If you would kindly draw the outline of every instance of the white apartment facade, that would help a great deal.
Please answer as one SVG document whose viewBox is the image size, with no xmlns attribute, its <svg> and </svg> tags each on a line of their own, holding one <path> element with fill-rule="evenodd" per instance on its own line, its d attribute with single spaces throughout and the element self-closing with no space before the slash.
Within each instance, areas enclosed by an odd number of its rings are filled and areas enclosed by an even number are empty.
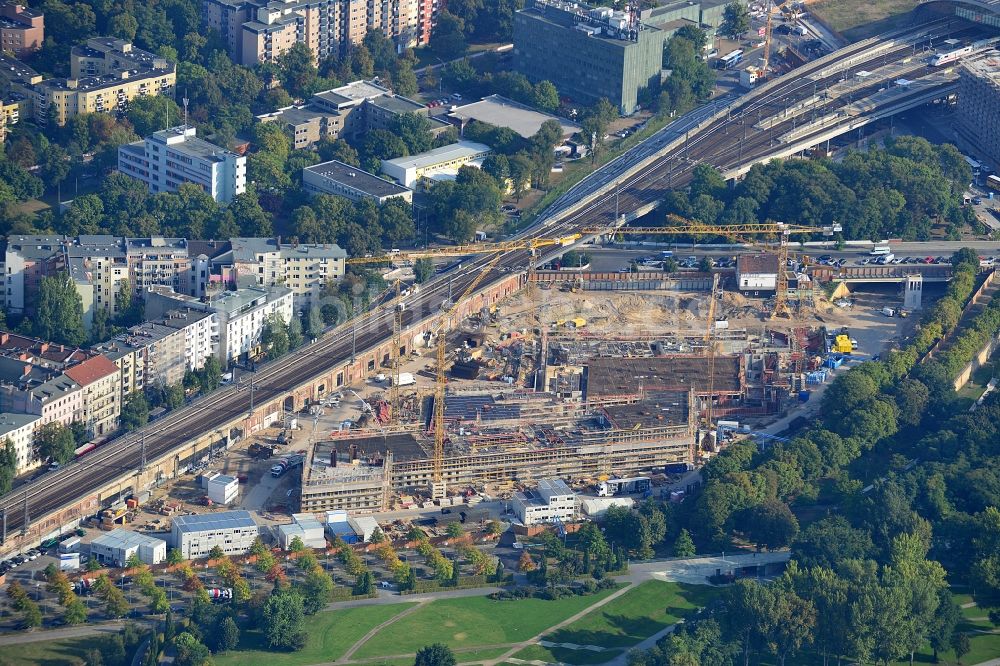
<svg viewBox="0 0 1000 666">
<path fill-rule="evenodd" d="M 145 182 L 152 193 L 176 192 L 182 183 L 193 183 L 199 186 L 216 201 L 227 203 L 246 189 L 246 157 L 237 154 L 198 138 L 194 127 L 180 126 L 156 132 L 143 140 L 120 146 L 118 165 L 119 171 Z"/>
<path fill-rule="evenodd" d="M 33 434 L 40 417 L 32 414 L 11 413 L 0 413 L 0 444 L 7 440 L 11 442 L 14 449 L 16 461 L 15 466 L 15 474 L 19 475 L 37 466 L 40 462 L 34 454 L 33 445 Z"/>
</svg>

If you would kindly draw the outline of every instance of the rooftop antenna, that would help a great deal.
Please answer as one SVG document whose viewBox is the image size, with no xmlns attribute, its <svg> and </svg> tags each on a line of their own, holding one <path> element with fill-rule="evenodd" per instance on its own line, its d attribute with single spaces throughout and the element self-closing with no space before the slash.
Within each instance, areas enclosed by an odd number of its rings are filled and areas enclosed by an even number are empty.
<svg viewBox="0 0 1000 666">
<path fill-rule="evenodd" d="M 189 99 L 187 96 L 187 91 L 185 91 L 185 97 L 182 99 L 184 107 L 184 130 L 188 129 L 188 109 Z"/>
</svg>

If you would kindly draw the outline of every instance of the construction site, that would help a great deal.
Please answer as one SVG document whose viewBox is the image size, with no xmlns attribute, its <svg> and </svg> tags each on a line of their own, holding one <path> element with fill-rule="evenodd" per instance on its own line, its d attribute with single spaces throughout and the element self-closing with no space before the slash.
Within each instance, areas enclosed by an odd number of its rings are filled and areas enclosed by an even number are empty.
<svg viewBox="0 0 1000 666">
<path fill-rule="evenodd" d="M 828 349 L 824 327 L 813 311 L 781 320 L 768 320 L 759 303 L 721 289 L 717 278 L 711 291 L 634 293 L 541 289 L 533 284 L 514 296 L 461 322 L 441 339 L 445 391 L 433 383 L 439 372 L 434 358 L 405 359 L 421 383 L 394 398 L 385 390 L 366 397 L 368 406 L 353 427 L 322 436 L 312 445 L 303 472 L 300 509 L 309 512 L 343 509 L 359 513 L 405 508 L 473 490 L 500 497 L 544 478 L 563 478 L 582 488 L 609 478 L 662 473 L 667 465 L 702 462 L 720 449 L 710 424 L 726 418 L 759 427 L 807 399 L 809 386 Z M 399 406 L 394 420 L 392 401 Z"/>
</svg>

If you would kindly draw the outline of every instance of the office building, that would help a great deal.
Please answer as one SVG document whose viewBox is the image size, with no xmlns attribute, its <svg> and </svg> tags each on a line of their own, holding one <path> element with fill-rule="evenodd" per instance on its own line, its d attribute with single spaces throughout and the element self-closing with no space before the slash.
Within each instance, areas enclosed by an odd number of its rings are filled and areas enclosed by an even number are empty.
<svg viewBox="0 0 1000 666">
<path fill-rule="evenodd" d="M 514 26 L 514 62 L 516 69 L 534 82 L 549 79 L 562 94 L 583 105 L 591 105 L 606 97 L 625 116 L 638 110 L 639 98 L 645 91 L 654 96 L 660 85 L 665 32 L 654 26 L 641 22 L 636 14 L 617 11 L 607 8 L 591 8 L 577 3 L 537 0 L 533 5 L 516 12 Z"/>
<path fill-rule="evenodd" d="M 44 14 L 39 10 L 26 7 L 20 4 L 5 2 L 0 5 L 0 50 L 11 53 L 18 58 L 22 58 L 41 48 L 44 41 Z"/>
<path fill-rule="evenodd" d="M 392 198 L 399 198 L 407 202 L 412 202 L 412 190 L 371 174 L 356 167 L 334 160 L 303 168 L 302 178 L 303 189 L 310 194 L 325 194 L 343 197 L 355 202 L 364 199 L 373 199 L 379 206 Z"/>
<path fill-rule="evenodd" d="M 167 541 L 124 529 L 116 529 L 94 539 L 90 545 L 90 555 L 103 565 L 118 568 L 124 567 L 130 558 L 135 554 L 144 563 L 148 565 L 156 565 L 166 561 Z"/>
<path fill-rule="evenodd" d="M 566 522 L 573 519 L 576 511 L 576 495 L 562 479 L 544 480 L 539 481 L 536 489 L 532 491 L 515 492 L 513 499 L 513 509 L 520 521 L 526 526 L 544 523 Z"/>
<path fill-rule="evenodd" d="M 960 84 L 958 96 L 958 119 L 957 128 L 959 135 L 973 150 L 976 157 L 987 160 L 995 170 L 1000 168 L 1000 57 L 990 56 L 977 61 L 965 61 L 959 66 Z"/>
<path fill-rule="evenodd" d="M 347 0 L 203 0 L 202 7 L 203 22 L 207 27 L 218 31 L 235 61 L 250 67 L 261 62 L 274 62 L 297 43 L 306 44 L 318 62 L 330 57 L 340 58 L 346 55 L 352 45 L 360 44 L 368 31 L 375 31 L 394 41 L 398 49 L 427 44 L 439 0 L 387 0 L 377 3 Z"/>
<path fill-rule="evenodd" d="M 235 238 L 230 241 L 230 248 L 212 259 L 213 271 L 218 270 L 235 276 L 243 284 L 243 280 L 253 280 L 259 287 L 284 286 L 292 291 L 295 310 L 305 310 L 318 303 L 323 285 L 332 280 L 338 280 L 343 277 L 345 270 L 346 252 L 335 244 L 296 244 L 280 243 L 279 239 L 259 238 Z"/>
<path fill-rule="evenodd" d="M 146 294 L 146 316 L 158 317 L 170 310 L 184 307 L 214 314 L 218 324 L 217 356 L 224 367 L 234 363 L 240 363 L 256 356 L 265 326 L 272 316 L 277 315 L 287 324 L 294 315 L 292 291 L 284 286 L 277 285 L 268 287 L 242 287 L 233 291 L 223 291 L 217 292 L 203 300 L 177 293 L 163 287 L 151 288 Z"/>
<path fill-rule="evenodd" d="M 35 455 L 33 446 L 34 438 L 34 431 L 40 418 L 39 415 L 8 412 L 2 412 L 0 416 L 0 444 L 6 441 L 10 441 L 14 449 L 15 455 L 15 474 L 19 475 L 39 465 L 40 461 Z"/>
<path fill-rule="evenodd" d="M 360 80 L 333 89 L 316 93 L 310 97 L 308 105 L 286 107 L 277 111 L 257 116 L 258 122 L 274 122 L 279 124 L 291 138 L 295 149 L 307 148 L 324 138 L 334 139 L 341 138 L 356 140 L 367 132 L 377 129 L 388 129 L 397 116 L 408 113 L 413 113 L 429 117 L 429 109 L 423 104 L 395 94 L 391 90 L 373 82 Z M 450 125 L 436 119 L 431 119 L 433 136 L 445 131 Z"/>
<path fill-rule="evenodd" d="M 82 420 L 91 439 L 108 436 L 117 430 L 121 409 L 121 382 L 120 371 L 116 364 L 103 355 L 96 355 L 65 370 L 64 374 L 83 388 L 83 411 Z"/>
<path fill-rule="evenodd" d="M 58 125 L 64 125 L 69 118 L 82 113 L 124 113 L 130 100 L 140 96 L 151 95 L 174 95 L 176 80 L 176 65 L 159 56 L 134 47 L 128 42 L 118 39 L 102 37 L 89 39 L 85 45 L 74 47 L 71 52 L 71 74 L 69 78 L 52 78 L 35 83 L 32 88 L 34 115 L 37 122 L 44 124 L 51 118 Z"/>
<path fill-rule="evenodd" d="M 461 166 L 478 163 L 491 153 L 490 147 L 483 144 L 463 140 L 416 155 L 382 161 L 381 166 L 382 172 L 403 186 L 412 189 L 423 179 L 432 179 L 439 175 L 454 175 Z"/>
<path fill-rule="evenodd" d="M 227 203 L 246 189 L 246 157 L 232 152 L 198 138 L 194 127 L 179 126 L 156 132 L 145 139 L 120 146 L 118 154 L 118 167 L 120 171 L 146 183 L 151 193 L 176 192 L 182 183 L 192 183 L 199 186 L 216 201 Z"/>
<path fill-rule="evenodd" d="M 249 511 L 228 511 L 219 513 L 179 516 L 173 517 L 171 529 L 171 546 L 178 549 L 184 559 L 194 559 L 206 557 L 216 545 L 228 556 L 244 554 L 248 552 L 259 535 L 259 528 Z"/>
</svg>

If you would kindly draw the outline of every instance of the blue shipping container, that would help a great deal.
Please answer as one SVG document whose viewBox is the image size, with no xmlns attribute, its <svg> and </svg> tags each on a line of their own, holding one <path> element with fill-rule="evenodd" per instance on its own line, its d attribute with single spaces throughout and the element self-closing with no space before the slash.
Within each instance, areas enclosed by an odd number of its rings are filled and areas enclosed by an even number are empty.
<svg viewBox="0 0 1000 666">
<path fill-rule="evenodd" d="M 799 393 L 799 399 L 801 402 L 805 402 L 809 400 L 810 394 L 811 392 L 807 390 L 801 390 Z"/>
</svg>

